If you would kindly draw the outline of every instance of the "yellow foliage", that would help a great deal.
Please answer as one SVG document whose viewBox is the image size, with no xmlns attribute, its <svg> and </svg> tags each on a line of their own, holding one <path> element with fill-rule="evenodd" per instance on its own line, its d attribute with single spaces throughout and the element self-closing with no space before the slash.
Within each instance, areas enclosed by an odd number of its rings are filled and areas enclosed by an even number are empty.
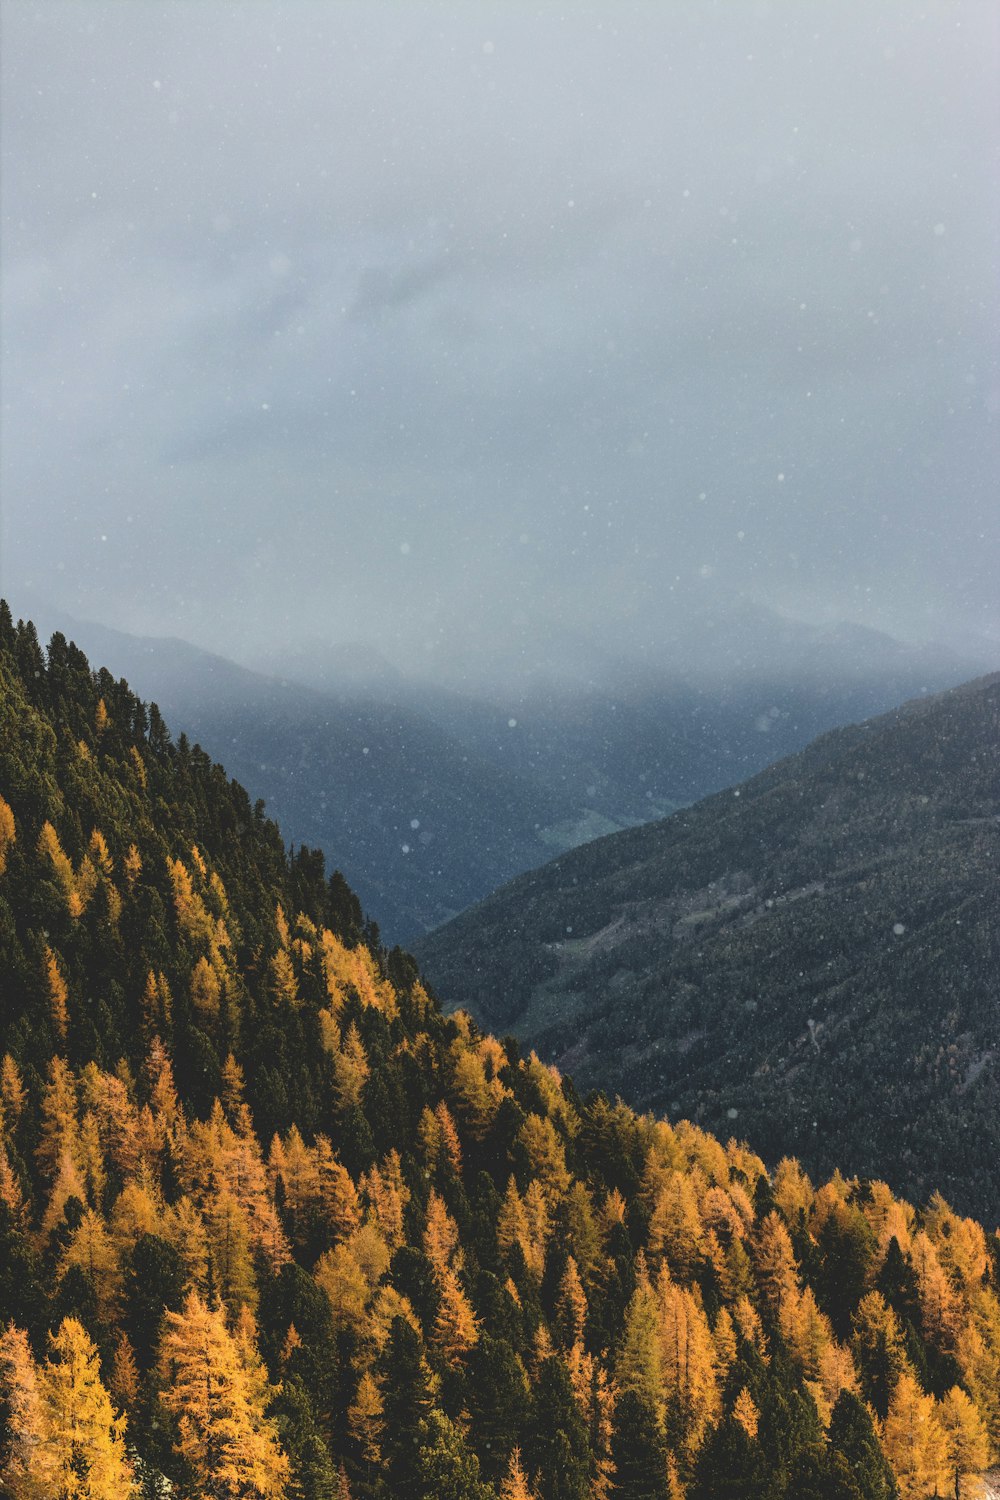
<svg viewBox="0 0 1000 1500">
<path fill-rule="evenodd" d="M 102 1320 L 109 1320 L 113 1310 L 119 1279 L 119 1267 L 113 1244 L 101 1218 L 92 1209 L 86 1209 L 57 1267 L 57 1280 L 61 1281 L 69 1269 L 74 1267 L 81 1271 L 95 1299 L 98 1314 Z"/>
<path fill-rule="evenodd" d="M 92 832 L 89 844 L 89 852 L 91 860 L 98 871 L 107 878 L 113 874 L 113 861 L 104 835 L 96 827 Z"/>
<path fill-rule="evenodd" d="M 57 956 L 47 944 L 43 951 L 43 959 L 44 975 L 48 996 L 50 1015 L 56 1035 L 61 1043 L 65 1043 L 68 1029 L 68 987 Z"/>
<path fill-rule="evenodd" d="M 454 1271 L 447 1267 L 439 1278 L 440 1303 L 433 1327 L 433 1339 L 445 1360 L 452 1365 L 459 1363 L 479 1339 L 478 1321 Z"/>
<path fill-rule="evenodd" d="M 668 1400 L 674 1400 L 680 1418 L 685 1446 L 692 1452 L 698 1447 L 708 1425 L 716 1419 L 721 1409 L 712 1337 L 700 1299 L 691 1291 L 672 1282 L 664 1265 L 657 1280 L 656 1294 L 659 1310 L 658 1334 L 661 1364 Z"/>
<path fill-rule="evenodd" d="M 133 745 L 129 747 L 130 760 L 140 787 L 145 791 L 147 788 L 147 775 L 145 765 L 137 746 Z"/>
<path fill-rule="evenodd" d="M 5 873 L 9 849 L 16 843 L 16 832 L 14 815 L 11 808 L 4 798 L 0 794 L 0 876 Z"/>
<path fill-rule="evenodd" d="M 322 1218 L 335 1242 L 350 1238 L 361 1223 L 361 1210 L 357 1189 L 348 1171 L 337 1159 L 329 1141 L 325 1136 L 318 1136 L 313 1151 L 317 1181 L 318 1204 Z"/>
<path fill-rule="evenodd" d="M 537 1492 L 530 1486 L 521 1462 L 521 1448 L 515 1447 L 510 1457 L 507 1473 L 500 1487 L 500 1500 L 537 1500 Z"/>
<path fill-rule="evenodd" d="M 369 1202 L 374 1219 L 386 1241 L 392 1249 L 398 1248 L 404 1241 L 404 1209 L 411 1195 L 403 1180 L 400 1155 L 394 1148 L 380 1163 L 375 1165 L 362 1177 L 360 1185 Z"/>
<path fill-rule="evenodd" d="M 818 1380 L 821 1371 L 823 1352 L 833 1344 L 833 1334 L 828 1318 L 819 1310 L 811 1288 L 807 1287 L 802 1291 L 790 1289 L 781 1302 L 779 1309 L 779 1326 L 791 1354 L 806 1379 Z"/>
<path fill-rule="evenodd" d="M 944 1430 L 938 1418 L 933 1397 L 924 1394 L 911 1370 L 905 1369 L 898 1380 L 883 1429 L 883 1446 L 896 1476 L 901 1500 L 925 1500 L 926 1496 L 939 1491 L 939 1487 L 946 1478 L 948 1457 Z"/>
<path fill-rule="evenodd" d="M 762 1295 L 773 1312 L 777 1313 L 782 1303 L 798 1290 L 798 1273 L 790 1238 L 783 1220 L 773 1210 L 765 1219 L 759 1229 L 754 1246 L 754 1267 Z"/>
<path fill-rule="evenodd" d="M 492 1124 L 499 1106 L 507 1091 L 497 1077 L 488 1075 L 486 1062 L 478 1049 L 459 1038 L 451 1046 L 452 1078 L 458 1110 L 473 1137 L 478 1140 L 484 1137 Z"/>
<path fill-rule="evenodd" d="M 369 1282 L 348 1245 L 340 1244 L 322 1255 L 315 1269 L 316 1282 L 326 1294 L 330 1303 L 334 1328 L 352 1331 L 362 1337 L 366 1328 L 366 1310 L 369 1293 Z"/>
<path fill-rule="evenodd" d="M 291 1006 L 297 1005 L 299 998 L 298 983 L 290 956 L 286 948 L 280 948 L 270 961 L 271 985 L 276 999 L 279 1003 Z"/>
<path fill-rule="evenodd" d="M 565 1196 L 572 1179 L 565 1162 L 565 1152 L 550 1118 L 530 1113 L 519 1133 L 518 1142 L 527 1153 L 533 1176 L 539 1180 L 551 1204 L 555 1205 Z"/>
<path fill-rule="evenodd" d="M 222 1309 L 208 1307 L 195 1292 L 190 1292 L 180 1313 L 167 1311 L 160 1356 L 164 1405 L 179 1419 L 177 1451 L 191 1465 L 201 1493 L 224 1495 L 253 1495 L 259 1500 L 281 1500 L 287 1493 L 290 1465 L 279 1444 L 276 1426 L 263 1412 L 271 1390 L 246 1325 L 230 1335 Z"/>
<path fill-rule="evenodd" d="M 732 1414 L 735 1421 L 739 1423 L 750 1438 L 756 1438 L 759 1422 L 759 1411 L 745 1386 L 740 1391 L 735 1401 Z"/>
<path fill-rule="evenodd" d="M 377 1464 L 381 1457 L 380 1439 L 385 1425 L 383 1415 L 384 1407 L 378 1387 L 370 1372 L 366 1370 L 361 1376 L 355 1398 L 348 1411 L 348 1424 L 351 1435 L 358 1446 L 366 1462 L 370 1464 Z"/>
<path fill-rule="evenodd" d="M 797 1159 L 785 1157 L 779 1162 L 775 1171 L 772 1184 L 775 1202 L 787 1225 L 794 1229 L 801 1213 L 807 1217 L 815 1194 L 812 1184 Z"/>
<path fill-rule="evenodd" d="M 43 858 L 47 858 L 51 866 L 56 881 L 63 893 L 69 914 L 76 919 L 82 914 L 83 906 L 76 889 L 76 883 L 71 862 L 63 850 L 57 833 L 51 822 L 47 821 L 43 824 L 38 841 L 38 853 Z"/>
<path fill-rule="evenodd" d="M 50 1500 L 49 1485 L 53 1476 L 46 1471 L 50 1465 L 45 1461 L 47 1424 L 36 1366 L 27 1334 L 12 1323 L 0 1331 L 0 1400 L 6 1409 L 5 1453 L 0 1478 L 4 1493 L 16 1500 Z"/>
<path fill-rule="evenodd" d="M 379 1009 L 391 1019 L 398 1013 L 395 992 L 390 983 L 379 976 L 375 962 L 369 950 L 362 945 L 350 950 L 327 928 L 320 934 L 323 969 L 332 1011 L 335 1017 L 351 993 L 356 994 L 362 1005 Z"/>
<path fill-rule="evenodd" d="M 101 1380 L 98 1352 L 80 1322 L 68 1317 L 50 1339 L 50 1357 L 38 1372 L 38 1385 L 45 1413 L 44 1440 L 33 1458 L 37 1476 L 48 1487 L 43 1493 L 92 1500 L 127 1500 L 137 1494 L 135 1478 L 125 1447 L 125 1418 L 116 1416 L 108 1393 Z"/>
<path fill-rule="evenodd" d="M 423 1240 L 423 1249 L 440 1280 L 449 1268 L 456 1263 L 459 1243 L 459 1235 L 456 1222 L 448 1212 L 444 1201 L 433 1188 L 429 1196 Z"/>
<path fill-rule="evenodd" d="M 11 1130 L 16 1128 L 20 1120 L 27 1097 L 16 1061 L 8 1052 L 0 1064 L 0 1099 L 3 1105 L 3 1116 L 6 1127 Z"/>
<path fill-rule="evenodd" d="M 218 977 L 206 958 L 202 956 L 197 961 L 191 974 L 191 999 L 196 1011 L 205 1019 L 213 1020 L 218 1017 L 219 1009 L 220 986 Z"/>
<path fill-rule="evenodd" d="M 80 908 L 76 911 L 71 909 L 71 915 L 78 916 L 87 908 L 97 888 L 98 880 L 98 873 L 94 863 L 89 854 L 85 854 L 76 873 L 75 880 L 75 904 Z"/>
<path fill-rule="evenodd" d="M 0 1202 L 5 1208 L 14 1226 L 23 1232 L 28 1228 L 28 1216 L 27 1207 L 19 1181 L 11 1165 L 5 1144 L 0 1136 Z"/>
<path fill-rule="evenodd" d="M 175 911 L 179 928 L 183 936 L 192 944 L 210 946 L 214 939 L 214 923 L 199 894 L 195 891 L 191 876 L 182 861 L 168 858 L 167 863 L 173 894 Z"/>
<path fill-rule="evenodd" d="M 691 1173 L 672 1171 L 657 1198 L 650 1222 L 648 1243 L 651 1254 L 665 1256 L 672 1273 L 683 1279 L 689 1279 L 693 1274 L 704 1244 L 704 1238 L 695 1183 Z"/>
<path fill-rule="evenodd" d="M 127 851 L 124 862 L 124 867 L 127 883 L 130 889 L 134 888 L 137 879 L 142 869 L 142 861 L 140 853 L 136 845 L 132 843 Z"/>
<path fill-rule="evenodd" d="M 559 1288 L 556 1309 L 556 1318 L 565 1344 L 570 1347 L 583 1340 L 587 1314 L 587 1302 L 576 1262 L 570 1254 Z"/>
<path fill-rule="evenodd" d="M 367 1056 L 356 1026 L 352 1021 L 333 1059 L 334 1075 L 334 1093 L 339 1110 L 345 1110 L 360 1106 L 363 1088 L 369 1074 Z"/>
<path fill-rule="evenodd" d="M 976 1479 L 990 1462 L 990 1446 L 985 1425 L 975 1405 L 964 1390 L 955 1385 L 943 1398 L 937 1407 L 937 1415 L 943 1431 L 949 1487 L 953 1485 L 955 1496 L 963 1492 L 962 1482 L 966 1477 Z M 970 1493 L 967 1486 L 964 1493 Z"/>
</svg>

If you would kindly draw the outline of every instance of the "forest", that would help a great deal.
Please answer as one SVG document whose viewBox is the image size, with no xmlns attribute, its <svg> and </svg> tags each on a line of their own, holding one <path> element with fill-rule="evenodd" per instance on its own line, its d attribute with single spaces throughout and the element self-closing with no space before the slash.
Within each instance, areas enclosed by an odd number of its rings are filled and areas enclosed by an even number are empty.
<svg viewBox="0 0 1000 1500">
<path fill-rule="evenodd" d="M 171 737 L 159 712 L 57 634 L 44 651 L 33 628 L 0 608 L 0 1479 L 12 1500 L 165 1496 L 266 1500 L 877 1500 L 974 1496 L 980 1474 L 1000 1456 L 1000 1237 L 934 1193 L 912 1205 L 877 1178 L 811 1178 L 791 1155 L 765 1164 L 750 1142 L 718 1139 L 689 1121 L 642 1114 L 598 1091 L 585 1094 L 513 1039 L 485 1035 L 463 1009 L 445 1015 L 407 953 L 387 949 L 344 880 L 315 849 L 286 850 L 279 830 L 198 746 Z"/>
</svg>

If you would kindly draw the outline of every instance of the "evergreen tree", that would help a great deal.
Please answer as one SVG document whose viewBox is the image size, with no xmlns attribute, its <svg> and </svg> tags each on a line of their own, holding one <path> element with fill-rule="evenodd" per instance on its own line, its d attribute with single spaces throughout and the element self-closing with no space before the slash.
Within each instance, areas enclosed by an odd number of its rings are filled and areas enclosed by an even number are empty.
<svg viewBox="0 0 1000 1500">
<path fill-rule="evenodd" d="M 897 1500 L 898 1491 L 891 1468 L 885 1457 L 866 1407 L 851 1391 L 841 1392 L 833 1408 L 828 1435 L 831 1451 L 843 1457 L 851 1474 L 855 1477 L 860 1493 L 867 1500 Z"/>
<path fill-rule="evenodd" d="M 431 1373 L 424 1354 L 420 1337 L 404 1319 L 397 1317 L 393 1321 L 388 1342 L 380 1360 L 381 1368 L 385 1431 L 383 1446 L 386 1479 L 392 1496 L 404 1500 L 424 1500 L 421 1476 L 420 1450 L 427 1440 L 427 1425 L 433 1405 Z"/>
<path fill-rule="evenodd" d="M 626 1390 L 616 1404 L 611 1449 L 614 1476 L 610 1493 L 618 1500 L 669 1500 L 666 1443 L 653 1406 L 635 1390 Z"/>
<path fill-rule="evenodd" d="M 533 1395 L 532 1410 L 525 1452 L 528 1467 L 542 1500 L 588 1500 L 591 1461 L 586 1430 L 574 1397 L 566 1369 L 561 1359 L 553 1355 L 544 1360 L 539 1370 Z"/>
</svg>

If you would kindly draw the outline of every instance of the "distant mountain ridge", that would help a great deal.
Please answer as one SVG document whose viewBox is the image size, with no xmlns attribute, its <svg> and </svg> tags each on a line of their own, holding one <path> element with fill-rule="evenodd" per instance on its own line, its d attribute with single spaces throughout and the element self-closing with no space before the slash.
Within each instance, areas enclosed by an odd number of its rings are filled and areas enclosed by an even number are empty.
<svg viewBox="0 0 1000 1500">
<path fill-rule="evenodd" d="M 43 636 L 59 630 L 158 705 L 173 730 L 185 733 L 232 770 L 255 798 L 263 798 L 293 843 L 325 847 L 390 940 L 411 943 L 515 876 L 588 839 L 661 816 L 750 775 L 832 726 L 882 711 L 914 693 L 959 681 L 962 664 L 946 652 L 913 650 L 877 632 L 813 628 L 746 603 L 719 620 L 695 617 L 655 665 L 620 659 L 571 633 L 553 643 L 554 659 L 575 661 L 582 675 L 563 681 L 547 680 L 526 648 L 520 685 L 473 691 L 405 677 L 372 647 L 314 642 L 269 657 L 268 676 L 180 640 L 131 636 L 39 605 L 33 610 Z"/>
<path fill-rule="evenodd" d="M 596 841 L 516 881 L 415 946 L 422 965 L 446 1003 L 458 990 L 484 1024 L 509 1030 L 573 1071 L 580 1085 L 620 1092 L 633 1105 L 689 1115 L 709 1129 L 737 1125 L 766 1154 L 797 1153 L 813 1169 L 836 1158 L 847 1172 L 880 1173 L 917 1195 L 932 1177 L 956 1201 L 1000 1217 L 1000 878 L 1000 673 L 864 723 L 832 732 L 745 783 L 666 819 Z"/>
</svg>

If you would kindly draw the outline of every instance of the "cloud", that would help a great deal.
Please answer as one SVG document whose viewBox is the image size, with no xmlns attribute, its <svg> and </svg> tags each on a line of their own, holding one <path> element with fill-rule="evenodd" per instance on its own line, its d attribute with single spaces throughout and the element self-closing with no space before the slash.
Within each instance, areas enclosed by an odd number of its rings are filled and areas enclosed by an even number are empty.
<svg viewBox="0 0 1000 1500">
<path fill-rule="evenodd" d="M 23 3 L 4 17 L 4 575 L 119 625 L 178 632 L 228 651 L 317 632 L 409 641 L 480 622 L 501 634 L 513 610 L 638 642 L 670 607 L 669 590 L 743 594 L 919 633 L 999 628 L 996 600 L 996 222 L 992 212 L 993 73 L 1000 19 L 981 5 L 585 5 L 568 12 L 509 5 L 176 4 L 140 7 Z"/>
</svg>

